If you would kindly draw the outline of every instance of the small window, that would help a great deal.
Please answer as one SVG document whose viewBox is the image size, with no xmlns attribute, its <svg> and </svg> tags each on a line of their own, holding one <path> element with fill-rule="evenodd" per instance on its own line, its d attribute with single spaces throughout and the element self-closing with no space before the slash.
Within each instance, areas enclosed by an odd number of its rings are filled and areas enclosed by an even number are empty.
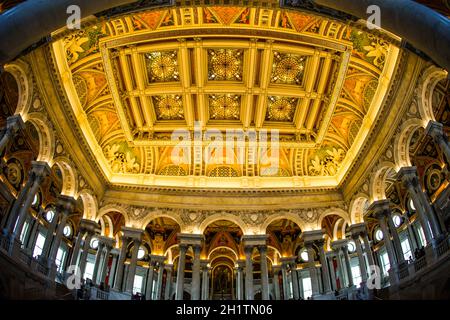
<svg viewBox="0 0 450 320">
<path fill-rule="evenodd" d="M 146 253 L 146 250 L 144 248 L 140 247 L 138 251 L 138 253 L 137 257 L 140 261 L 141 260 L 145 257 Z"/>
<path fill-rule="evenodd" d="M 45 237 L 43 233 L 39 233 L 37 239 L 36 238 L 36 243 L 33 252 L 33 257 L 36 257 L 42 254 L 42 252 L 44 245 L 45 241 Z"/>
<path fill-rule="evenodd" d="M 353 241 L 349 241 L 347 246 L 349 253 L 354 253 L 356 250 L 356 246 L 354 242 Z"/>
<path fill-rule="evenodd" d="M 98 247 L 98 243 L 99 245 L 98 239 L 94 238 L 93 240 L 92 238 L 90 245 L 92 249 L 97 249 Z"/>
<path fill-rule="evenodd" d="M 303 291 L 303 298 L 306 299 L 307 299 L 312 296 L 312 287 L 311 278 L 307 277 L 309 278 L 304 278 L 302 279 Z"/>
<path fill-rule="evenodd" d="M 135 275 L 135 277 L 133 287 L 133 293 L 142 293 L 143 276 L 137 275 Z"/>
<path fill-rule="evenodd" d="M 377 241 L 381 241 L 384 237 L 383 232 L 382 233 L 381 229 L 377 229 L 375 232 L 375 238 Z"/>
<path fill-rule="evenodd" d="M 412 258 L 412 254 L 410 244 L 408 238 L 406 238 L 401 241 L 401 245 L 405 260 L 410 260 L 408 259 Z"/>
<path fill-rule="evenodd" d="M 94 270 L 95 266 L 94 262 L 90 261 L 89 260 L 86 264 L 85 271 L 84 275 L 85 279 L 93 279 Z"/>
<path fill-rule="evenodd" d="M 56 267 L 57 265 L 57 270 L 58 272 L 62 272 L 64 263 L 67 255 L 67 252 L 65 248 L 61 247 L 58 250 L 57 255 L 55 261 Z"/>
<path fill-rule="evenodd" d="M 45 213 L 45 218 L 49 223 L 52 222 L 55 215 L 54 211 L 52 210 L 50 210 Z"/>
<path fill-rule="evenodd" d="M 305 262 L 309 261 L 308 260 L 308 253 L 306 249 L 303 249 L 300 254 L 300 258 Z"/>
<path fill-rule="evenodd" d="M 65 237 L 70 237 L 72 234 L 72 229 L 70 225 L 66 225 L 63 230 L 63 233 Z"/>
<path fill-rule="evenodd" d="M 398 215 L 394 215 L 392 218 L 394 225 L 394 226 L 398 228 L 402 223 L 402 218 Z"/>
<path fill-rule="evenodd" d="M 380 256 L 382 264 L 383 273 L 387 275 L 390 268 L 390 263 L 389 258 L 387 252 L 382 252 Z"/>
<path fill-rule="evenodd" d="M 27 221 L 26 220 L 22 229 L 22 231 L 20 235 L 20 240 L 22 244 L 22 248 L 24 246 L 26 237 L 28 232 L 29 226 L 29 222 Z"/>
<path fill-rule="evenodd" d="M 39 203 L 39 194 L 36 194 L 33 199 L 32 205 L 33 207 L 37 207 Z"/>
<path fill-rule="evenodd" d="M 416 209 L 414 205 L 414 203 L 412 199 L 410 199 L 409 202 L 409 206 L 412 211 L 416 211 Z"/>
</svg>

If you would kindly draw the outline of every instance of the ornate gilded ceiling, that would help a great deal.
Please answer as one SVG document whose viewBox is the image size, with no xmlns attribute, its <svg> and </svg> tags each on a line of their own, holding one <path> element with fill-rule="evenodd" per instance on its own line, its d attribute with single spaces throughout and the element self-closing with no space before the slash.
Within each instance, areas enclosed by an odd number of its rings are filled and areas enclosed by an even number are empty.
<svg viewBox="0 0 450 320">
<path fill-rule="evenodd" d="M 137 13 L 94 25 L 68 35 L 53 44 L 53 50 L 67 95 L 81 131 L 110 183 L 124 185 L 254 188 L 336 187 L 342 180 L 365 141 L 380 108 L 392 77 L 397 60 L 398 48 L 375 35 L 324 18 L 298 12 L 240 7 L 199 7 L 170 9 Z M 218 148 L 217 141 L 225 141 L 228 136 L 230 143 Z"/>
</svg>

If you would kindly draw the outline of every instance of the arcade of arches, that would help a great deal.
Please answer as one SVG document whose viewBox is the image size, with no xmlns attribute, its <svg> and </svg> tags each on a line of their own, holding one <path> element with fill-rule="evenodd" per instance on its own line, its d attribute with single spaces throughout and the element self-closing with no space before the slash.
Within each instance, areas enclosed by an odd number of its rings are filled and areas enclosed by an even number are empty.
<svg viewBox="0 0 450 320">
<path fill-rule="evenodd" d="M 405 48 L 403 39 L 390 30 L 369 30 L 365 24 L 333 11 L 316 12 L 298 7 L 279 6 L 279 1 L 261 1 L 266 5 L 227 5 L 190 6 L 183 1 L 165 6 L 147 6 L 108 10 L 88 18 L 80 30 L 56 29 L 47 43 L 37 45 L 3 66 L 0 77 L 0 223 L 0 298 L 53 299 L 71 296 L 67 282 L 75 272 L 83 286 L 72 297 L 84 299 L 208 300 L 371 299 L 445 298 L 450 291 L 450 256 L 448 231 L 450 227 L 450 148 L 447 136 L 450 131 L 450 101 L 448 72 L 431 61 Z M 4 10 L 20 10 L 28 1 L 0 1 L 0 21 Z M 448 16 L 448 6 L 430 6 Z M 220 144 L 232 131 L 232 143 Z"/>
</svg>

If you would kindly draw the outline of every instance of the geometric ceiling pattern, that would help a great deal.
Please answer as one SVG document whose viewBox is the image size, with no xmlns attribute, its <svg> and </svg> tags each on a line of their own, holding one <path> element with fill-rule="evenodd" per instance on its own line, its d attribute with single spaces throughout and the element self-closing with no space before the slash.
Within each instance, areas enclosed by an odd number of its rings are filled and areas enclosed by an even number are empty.
<svg viewBox="0 0 450 320">
<path fill-rule="evenodd" d="M 238 7 L 198 7 L 154 10 L 130 14 L 77 31 L 54 43 L 53 48 L 61 74 L 70 74 L 70 79 L 63 82 L 75 114 L 82 114 L 84 120 L 73 124 L 80 127 L 105 176 L 114 184 L 183 186 L 188 184 L 202 186 L 258 187 L 269 184 L 273 187 L 336 186 L 345 175 L 366 138 L 383 100 L 397 60 L 398 50 L 390 41 L 335 21 L 309 14 L 281 10 Z M 232 137 L 230 145 L 220 144 L 228 137 Z M 227 178 L 229 185 L 223 185 L 220 178 Z"/>
</svg>

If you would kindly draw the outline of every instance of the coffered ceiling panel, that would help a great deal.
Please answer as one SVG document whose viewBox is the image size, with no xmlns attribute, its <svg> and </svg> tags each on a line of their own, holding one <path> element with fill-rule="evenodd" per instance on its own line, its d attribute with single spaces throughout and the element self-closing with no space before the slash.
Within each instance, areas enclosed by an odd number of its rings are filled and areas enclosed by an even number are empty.
<svg viewBox="0 0 450 320">
<path fill-rule="evenodd" d="M 195 7 L 136 12 L 71 33 L 53 44 L 53 50 L 61 75 L 70 74 L 70 81 L 62 81 L 68 95 L 78 97 L 71 102 L 71 112 L 82 115 L 87 119 L 72 124 L 80 128 L 105 175 L 112 184 L 249 188 L 266 187 L 294 188 L 309 187 L 336 187 L 345 175 L 367 138 L 392 78 L 399 51 L 387 36 L 382 37 L 315 15 L 272 9 L 233 7 Z M 228 138 L 225 148 L 217 143 Z"/>
</svg>

